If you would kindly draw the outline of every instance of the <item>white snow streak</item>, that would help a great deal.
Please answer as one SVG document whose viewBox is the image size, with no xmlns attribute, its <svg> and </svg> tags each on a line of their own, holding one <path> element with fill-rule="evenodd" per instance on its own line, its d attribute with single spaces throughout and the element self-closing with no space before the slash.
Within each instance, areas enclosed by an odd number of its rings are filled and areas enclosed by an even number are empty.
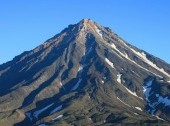
<svg viewBox="0 0 170 126">
<path fill-rule="evenodd" d="M 62 118 L 63 116 L 64 115 L 60 115 L 55 118 L 51 120 L 55 121 L 53 120 L 58 120 Z"/>
<path fill-rule="evenodd" d="M 151 89 L 151 85 L 152 87 L 153 80 L 148 81 L 145 85 L 144 87 L 143 85 L 144 90 L 144 94 L 149 106 L 152 108 L 150 111 L 153 116 L 154 116 L 154 113 L 156 109 L 155 109 L 158 104 L 163 103 L 165 107 L 166 106 L 170 106 L 170 99 L 167 98 L 169 97 L 165 97 L 158 95 L 160 94 L 155 94 L 155 96 L 156 96 L 158 100 L 154 102 L 151 102 L 149 99 L 149 98 L 151 94 L 150 95 Z"/>
<path fill-rule="evenodd" d="M 42 112 L 46 110 L 54 104 L 54 103 L 51 104 L 39 110 L 34 112 L 33 116 L 37 118 L 38 118 L 38 117 Z"/>
<path fill-rule="evenodd" d="M 117 97 L 118 100 L 124 104 L 129 107 L 132 107 L 130 105 L 124 102 Z"/>
<path fill-rule="evenodd" d="M 146 85 L 147 86 L 143 86 L 144 90 L 143 91 L 146 99 L 148 102 L 148 98 L 150 94 L 149 94 L 151 90 L 151 87 L 153 80 L 151 80 L 147 82 Z"/>
<path fill-rule="evenodd" d="M 140 111 L 144 111 L 139 107 L 134 107 Z"/>
<path fill-rule="evenodd" d="M 146 63 L 160 72 L 169 77 L 170 77 L 170 75 L 166 72 L 165 72 L 163 68 L 159 68 L 157 65 L 152 62 L 147 58 L 145 53 L 143 52 L 138 52 L 124 43 L 125 46 L 127 47 L 141 59 Z"/>
<path fill-rule="evenodd" d="M 143 98 L 138 96 L 136 93 L 137 92 L 132 92 L 131 90 L 124 86 L 128 92 L 134 96 L 139 98 L 143 100 Z"/>
<path fill-rule="evenodd" d="M 135 93 L 137 92 L 133 92 L 121 83 L 121 76 L 123 75 L 119 74 L 117 76 L 117 82 L 123 85 L 126 90 L 131 94 L 134 96 L 139 98 L 143 100 L 144 99 L 140 97 Z"/>
<path fill-rule="evenodd" d="M 82 80 L 83 79 L 79 79 L 79 80 L 76 84 L 71 90 L 73 91 L 77 89 L 79 87 L 80 83 Z"/>
<path fill-rule="evenodd" d="M 63 85 L 60 81 L 60 86 L 64 86 Z"/>
<path fill-rule="evenodd" d="M 152 72 L 145 68 L 141 66 L 134 61 L 130 59 L 126 53 L 124 54 L 117 49 L 114 43 L 113 42 L 110 46 L 115 50 L 123 57 L 130 61 L 139 67 L 155 75 L 159 77 L 162 77 L 158 75 L 157 74 Z"/>
<path fill-rule="evenodd" d="M 159 117 L 160 116 L 155 116 L 156 118 L 160 120 L 165 121 L 165 120 Z"/>
<path fill-rule="evenodd" d="M 52 110 L 50 114 L 52 114 L 56 112 L 61 110 L 62 109 L 62 105 L 59 106 L 58 106 L 53 110 Z"/>
<path fill-rule="evenodd" d="M 107 58 L 105 58 L 105 60 L 108 64 L 109 65 L 113 68 L 114 68 L 114 66 L 112 62 Z"/>
<path fill-rule="evenodd" d="M 149 110 L 149 112 L 150 112 L 152 116 L 154 116 L 155 108 L 156 105 L 160 103 L 159 102 L 155 102 L 155 103 L 150 102 L 149 98 L 152 84 L 153 82 L 153 80 L 149 80 L 145 85 L 144 87 L 143 85 L 144 90 L 143 90 L 145 97 L 145 98 L 148 103 L 148 104 L 152 109 Z M 159 96 L 159 94 L 156 94 L 156 96 Z"/>
<path fill-rule="evenodd" d="M 135 115 L 139 115 L 140 114 L 134 113 Z"/>
<path fill-rule="evenodd" d="M 83 67 L 81 65 L 78 70 L 78 72 L 82 71 Z"/>
<path fill-rule="evenodd" d="M 103 36 L 102 31 L 100 30 L 95 26 L 95 29 L 98 34 L 102 39 Z"/>
<path fill-rule="evenodd" d="M 85 31 L 87 28 L 86 24 L 84 23 L 83 27 L 82 27 L 81 31 Z"/>
<path fill-rule="evenodd" d="M 163 68 L 160 68 L 155 64 L 148 59 L 147 58 L 145 53 L 144 52 L 140 53 L 135 51 L 135 50 L 131 48 L 131 50 L 143 60 L 148 64 L 159 71 L 160 72 L 169 77 L 170 77 L 170 75 L 166 72 L 165 72 Z"/>
<path fill-rule="evenodd" d="M 117 83 L 118 81 L 121 85 L 121 78 L 122 74 L 118 74 L 117 77 Z"/>
</svg>

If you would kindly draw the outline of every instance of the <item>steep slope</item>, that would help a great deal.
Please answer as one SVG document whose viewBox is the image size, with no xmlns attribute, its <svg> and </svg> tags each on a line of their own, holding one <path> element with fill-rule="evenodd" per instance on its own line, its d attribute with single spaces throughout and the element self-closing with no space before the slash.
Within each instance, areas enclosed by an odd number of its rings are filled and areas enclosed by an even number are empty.
<svg viewBox="0 0 170 126">
<path fill-rule="evenodd" d="M 11 61 L 0 66 L 0 125 L 53 125 L 73 125 L 77 126 L 84 125 L 97 125 L 128 124 L 133 125 L 151 123 L 156 124 L 154 123 L 166 124 L 166 121 L 170 121 L 169 109 L 170 101 L 169 97 L 170 87 L 170 65 L 159 59 L 127 43 L 116 34 L 112 32 L 109 28 L 103 27 L 89 19 L 84 19 L 77 24 L 70 25 L 60 33 L 43 43 L 43 44 L 32 50 L 24 53 L 16 57 Z"/>
</svg>

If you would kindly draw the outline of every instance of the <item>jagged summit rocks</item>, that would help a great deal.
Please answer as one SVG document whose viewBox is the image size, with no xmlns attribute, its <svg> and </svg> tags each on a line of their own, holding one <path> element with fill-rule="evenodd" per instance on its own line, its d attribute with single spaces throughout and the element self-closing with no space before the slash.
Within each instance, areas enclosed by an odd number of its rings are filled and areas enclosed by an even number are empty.
<svg viewBox="0 0 170 126">
<path fill-rule="evenodd" d="M 146 52 L 135 47 L 129 44 L 108 28 L 104 27 L 89 19 L 82 19 L 79 23 L 69 26 L 58 34 L 48 40 L 41 45 L 30 51 L 25 52 L 18 56 L 17 56 L 11 61 L 1 65 L 0 66 L 0 125 L 4 126 L 19 125 L 61 125 L 65 126 L 70 125 L 80 126 L 87 125 L 95 126 L 102 125 L 140 125 L 147 125 L 148 123 L 152 125 L 166 125 L 170 120 L 169 112 L 170 100 L 169 96 L 170 88 L 170 65 Z"/>
</svg>

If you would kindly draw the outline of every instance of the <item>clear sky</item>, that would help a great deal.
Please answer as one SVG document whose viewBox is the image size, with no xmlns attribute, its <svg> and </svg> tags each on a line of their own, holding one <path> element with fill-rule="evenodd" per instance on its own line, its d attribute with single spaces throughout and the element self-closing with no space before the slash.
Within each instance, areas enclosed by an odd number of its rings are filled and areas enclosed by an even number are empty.
<svg viewBox="0 0 170 126">
<path fill-rule="evenodd" d="M 104 26 L 110 27 L 114 31 L 128 42 L 164 60 L 170 64 L 170 0 L 0 0 L 0 64 L 11 60 L 14 56 L 18 55 L 24 51 L 33 49 L 34 48 L 59 32 L 70 24 L 78 23 L 82 18 L 90 18 Z"/>
</svg>

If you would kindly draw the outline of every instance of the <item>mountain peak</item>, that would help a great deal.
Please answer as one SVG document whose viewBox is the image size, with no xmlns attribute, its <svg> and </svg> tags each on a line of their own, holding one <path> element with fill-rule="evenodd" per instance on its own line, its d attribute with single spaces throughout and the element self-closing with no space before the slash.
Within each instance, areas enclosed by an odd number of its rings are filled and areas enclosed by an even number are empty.
<svg viewBox="0 0 170 126">
<path fill-rule="evenodd" d="M 78 24 L 82 25 L 90 29 L 92 29 L 96 27 L 97 27 L 97 23 L 90 19 L 86 18 L 85 18 L 81 20 Z"/>
<path fill-rule="evenodd" d="M 86 18 L 82 19 L 78 24 L 79 25 L 82 32 L 89 32 L 98 36 L 102 37 L 103 35 L 102 36 L 103 32 L 103 27 L 97 23 L 90 19 Z"/>
<path fill-rule="evenodd" d="M 6 124 L 18 126 L 25 125 L 41 125 L 45 124 L 56 125 L 65 124 L 77 126 L 84 125 L 91 125 L 95 126 L 100 125 L 124 124 L 128 123 L 128 125 L 139 125 L 139 123 L 152 122 L 162 118 L 170 122 L 170 93 L 169 85 L 170 81 L 170 65 L 153 56 L 148 53 L 137 48 L 123 41 L 119 36 L 115 34 L 109 29 L 89 19 L 82 19 L 78 24 L 70 25 L 58 34 L 33 50 L 24 53 L 18 56 L 8 63 L 0 65 L 0 118 L 1 116 L 0 126 L 7 126 Z"/>
<path fill-rule="evenodd" d="M 85 24 L 94 22 L 89 18 L 85 18 L 83 19 L 78 23 L 80 23 Z"/>
</svg>

